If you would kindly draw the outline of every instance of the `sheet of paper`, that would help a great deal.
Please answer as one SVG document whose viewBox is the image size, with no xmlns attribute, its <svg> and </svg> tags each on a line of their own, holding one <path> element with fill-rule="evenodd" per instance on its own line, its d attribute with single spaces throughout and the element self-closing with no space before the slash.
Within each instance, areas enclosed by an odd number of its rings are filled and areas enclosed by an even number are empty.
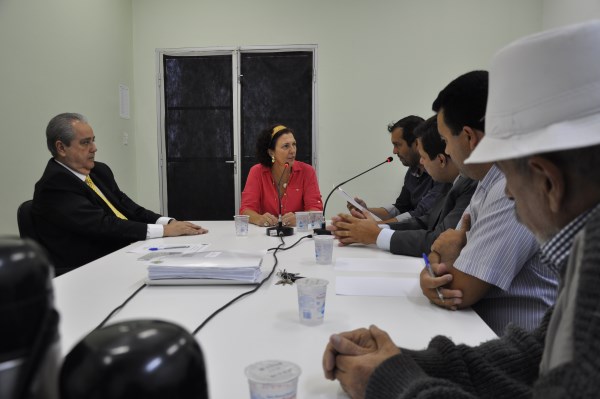
<svg viewBox="0 0 600 399">
<path fill-rule="evenodd" d="M 424 267 L 424 263 L 422 258 L 403 256 L 398 255 L 391 259 L 387 258 L 383 259 L 373 258 L 336 258 L 334 269 L 335 271 L 358 272 L 384 272 L 415 273 L 418 275 Z"/>
<path fill-rule="evenodd" d="M 348 194 L 340 187 L 339 187 L 337 191 L 340 196 L 357 208 L 364 212 L 366 212 L 370 214 L 377 222 L 382 221 L 382 219 L 377 216 L 364 207 L 354 200 L 355 199 Z"/>
<path fill-rule="evenodd" d="M 414 278 L 399 277 L 395 278 L 385 277 L 360 277 L 336 276 L 336 295 L 361 296 L 420 297 L 423 295 L 420 289 L 418 276 Z"/>
<path fill-rule="evenodd" d="M 156 242 L 148 241 L 141 241 L 131 246 L 127 249 L 127 253 L 150 254 L 160 252 L 171 254 L 178 254 L 200 252 L 205 250 L 210 244 L 200 243 L 170 243 L 168 244 L 161 240 Z"/>
<path fill-rule="evenodd" d="M 179 252 L 159 251 L 151 251 L 140 257 L 136 260 L 143 261 L 149 261 L 155 258 L 176 254 L 179 254 Z M 178 250 L 173 250 L 176 251 Z"/>
<path fill-rule="evenodd" d="M 119 111 L 120 117 L 126 119 L 130 119 L 130 100 L 129 87 L 123 84 L 119 84 Z M 126 142 L 122 144 L 127 144 Z"/>
</svg>

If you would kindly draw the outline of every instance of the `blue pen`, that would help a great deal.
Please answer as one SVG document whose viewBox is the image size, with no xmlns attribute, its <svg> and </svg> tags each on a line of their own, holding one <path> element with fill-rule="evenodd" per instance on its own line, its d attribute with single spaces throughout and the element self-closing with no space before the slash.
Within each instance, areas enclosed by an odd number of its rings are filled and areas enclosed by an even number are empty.
<svg viewBox="0 0 600 399">
<path fill-rule="evenodd" d="M 431 277 L 435 278 L 436 276 L 433 271 L 431 267 L 431 265 L 427 255 L 424 252 L 422 255 L 425 263 L 425 267 Z M 439 299 L 443 302 L 444 302 L 444 298 L 439 288 L 435 288 L 436 291 Z"/>
<path fill-rule="evenodd" d="M 174 249 L 189 248 L 189 246 L 171 246 L 169 247 L 161 247 L 163 248 L 153 247 L 149 248 L 150 251 L 156 251 L 161 250 Z"/>
</svg>

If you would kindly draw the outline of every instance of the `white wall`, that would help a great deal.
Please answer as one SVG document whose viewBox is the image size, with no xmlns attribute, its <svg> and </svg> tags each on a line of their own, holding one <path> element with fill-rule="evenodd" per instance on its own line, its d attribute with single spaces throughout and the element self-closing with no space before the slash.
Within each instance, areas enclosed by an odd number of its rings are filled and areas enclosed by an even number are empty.
<svg viewBox="0 0 600 399">
<path fill-rule="evenodd" d="M 132 43 L 131 23 L 132 13 L 130 0 L 59 0 L 45 1 L 23 0 L 0 0 L 0 48 L 2 52 L 0 64 L 0 234 L 17 234 L 16 211 L 19 203 L 32 198 L 35 181 L 39 179 L 50 156 L 45 144 L 45 128 L 51 117 L 62 112 L 81 112 L 87 116 L 95 131 L 99 150 L 96 159 L 108 162 L 118 176 L 118 181 L 126 190 L 135 188 L 135 152 L 133 147 L 121 145 L 121 133 L 133 131 L 133 121 L 119 118 L 118 97 L 118 83 L 125 83 L 133 88 Z"/>
<path fill-rule="evenodd" d="M 575 0 L 571 1 L 563 0 L 544 0 L 543 7 L 543 18 L 542 20 L 544 29 L 550 29 L 556 27 L 587 20 L 600 18 L 600 0 Z"/>
<path fill-rule="evenodd" d="M 476 68 L 487 68 L 491 55 L 500 47 L 518 37 L 541 29 L 598 15 L 598 1 L 582 0 L 363 0 L 252 0 L 170 0 L 0 0 L 0 47 L 2 54 L 0 65 L 0 156 L 0 234 L 16 234 L 16 208 L 24 200 L 32 197 L 34 183 L 39 179 L 49 155 L 45 147 L 44 130 L 49 119 L 58 112 L 77 111 L 86 114 L 94 127 L 99 147 L 97 158 L 112 165 L 122 189 L 142 204 L 153 209 L 159 209 L 156 119 L 155 48 L 314 43 L 319 45 L 319 180 L 324 195 L 336 183 L 376 163 L 391 153 L 386 124 L 408 114 L 429 115 L 431 103 L 441 88 L 457 75 Z M 372 204 L 392 201 L 396 196 L 404 170 L 397 161 L 346 186 L 349 192 L 362 195 Z M 131 89 L 133 120 L 118 118 L 118 83 L 126 83 Z M 130 133 L 130 145 L 122 146 L 122 132 Z M 330 212 L 341 209 L 342 202 L 331 201 Z"/>
<path fill-rule="evenodd" d="M 135 97 L 135 125 L 139 197 L 146 206 L 158 208 L 156 83 L 155 48 L 299 44 L 318 44 L 318 129 L 319 182 L 324 197 L 335 184 L 392 155 L 386 124 L 409 114 L 430 115 L 431 104 L 441 89 L 454 78 L 468 70 L 487 68 L 491 56 L 497 49 L 518 37 L 541 29 L 542 0 L 380 0 L 376 1 L 324 0 L 287 1 L 275 0 L 171 0 L 133 0 L 133 29 Z M 396 158 L 393 164 L 384 166 L 346 186 L 348 192 L 362 196 L 371 205 L 393 202 L 399 192 L 405 170 Z M 344 204 L 334 196 L 328 206 L 328 214 L 345 209 Z"/>
</svg>

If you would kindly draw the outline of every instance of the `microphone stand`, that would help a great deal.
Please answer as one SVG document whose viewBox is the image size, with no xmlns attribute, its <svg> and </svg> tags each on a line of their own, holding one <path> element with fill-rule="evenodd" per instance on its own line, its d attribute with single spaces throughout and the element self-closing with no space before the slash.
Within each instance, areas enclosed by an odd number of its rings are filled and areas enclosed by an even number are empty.
<svg viewBox="0 0 600 399">
<path fill-rule="evenodd" d="M 313 230 L 314 234 L 319 235 L 332 235 L 331 231 L 327 230 L 326 227 L 325 210 L 329 199 L 334 191 L 341 186 L 346 183 L 374 169 L 386 163 L 390 163 L 394 160 L 392 157 L 388 157 L 386 160 L 376 165 L 353 177 L 349 179 L 344 181 L 333 188 L 328 195 L 324 204 L 323 211 L 323 221 L 321 227 Z"/>
<path fill-rule="evenodd" d="M 277 184 L 278 200 L 279 209 L 278 222 L 278 226 L 274 227 L 267 228 L 266 233 L 269 236 L 290 236 L 294 234 L 294 230 L 293 227 L 283 226 L 282 221 L 282 213 L 281 196 L 280 187 L 281 181 L 285 172 L 289 166 L 289 163 L 285 162 L 284 168 Z"/>
</svg>

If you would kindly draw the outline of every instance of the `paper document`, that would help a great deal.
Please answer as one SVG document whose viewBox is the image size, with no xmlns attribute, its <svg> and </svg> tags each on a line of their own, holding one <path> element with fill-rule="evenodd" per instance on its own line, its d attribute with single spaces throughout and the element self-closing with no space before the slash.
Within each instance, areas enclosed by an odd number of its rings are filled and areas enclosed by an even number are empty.
<svg viewBox="0 0 600 399">
<path fill-rule="evenodd" d="M 339 195 L 358 209 L 371 215 L 375 220 L 379 222 L 383 220 L 368 210 L 368 209 L 359 204 L 356 200 L 348 194 L 340 187 L 339 187 L 337 191 Z"/>
<path fill-rule="evenodd" d="M 412 297 L 420 297 L 423 295 L 419 284 L 419 277 L 410 278 L 404 277 L 360 277 L 336 276 L 336 295 L 367 296 Z"/>
<path fill-rule="evenodd" d="M 392 258 L 386 258 L 382 259 L 374 258 L 337 258 L 335 264 L 334 271 L 357 272 L 393 272 L 419 275 L 423 268 L 423 259 L 421 258 L 397 255 Z"/>
</svg>

